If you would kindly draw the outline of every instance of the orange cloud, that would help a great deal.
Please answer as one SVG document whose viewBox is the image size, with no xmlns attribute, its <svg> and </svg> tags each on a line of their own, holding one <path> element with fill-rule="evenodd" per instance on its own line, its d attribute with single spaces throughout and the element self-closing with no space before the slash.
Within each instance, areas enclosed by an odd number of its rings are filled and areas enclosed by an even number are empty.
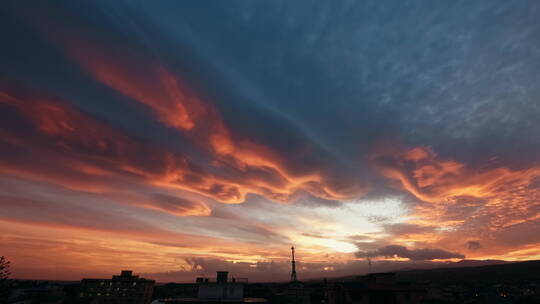
<svg viewBox="0 0 540 304">
<path fill-rule="evenodd" d="M 19 220 L 0 217 L 1 238 L 4 250 L 2 254 L 8 257 L 12 263 L 12 271 L 15 278 L 79 280 L 83 277 L 94 276 L 108 276 L 122 269 L 133 269 L 138 272 L 157 272 L 181 270 L 189 270 L 190 266 L 184 262 L 187 258 L 198 257 L 212 257 L 227 260 L 231 259 L 258 260 L 274 254 L 275 249 L 268 245 L 262 246 L 217 238 L 179 233 L 156 228 L 140 222 L 139 229 L 102 229 L 98 227 L 87 227 L 43 221 Z M 190 274 L 190 280 L 196 274 Z M 249 256 L 244 255 L 249 252 Z"/>
<path fill-rule="evenodd" d="M 374 158 L 375 162 L 381 173 L 389 178 L 399 181 L 404 188 L 419 199 L 428 202 L 439 202 L 451 197 L 468 196 L 480 198 L 492 198 L 512 189 L 520 189 L 532 183 L 535 178 L 540 177 L 540 167 L 533 167 L 521 170 L 514 170 L 504 167 L 481 169 L 469 168 L 464 164 L 450 160 L 439 160 L 434 152 L 426 148 L 418 147 L 413 149 L 388 155 L 379 155 Z"/>
<path fill-rule="evenodd" d="M 414 235 L 400 236 L 399 241 L 424 245 L 428 244 L 458 251 L 466 248 L 466 236 L 473 236 L 482 247 L 469 254 L 475 257 L 491 257 L 497 253 L 499 258 L 504 258 L 504 253 L 510 250 L 516 250 L 516 246 L 527 246 L 538 241 L 534 237 L 523 232 L 521 226 L 537 227 L 540 219 L 540 188 L 538 184 L 540 177 L 540 167 L 534 166 L 522 169 L 512 169 L 508 167 L 492 164 L 477 169 L 453 160 L 440 159 L 430 148 L 418 147 L 412 149 L 395 151 L 378 154 L 371 160 L 383 175 L 397 182 L 399 186 L 425 203 L 415 204 L 410 215 L 412 219 L 407 222 L 420 227 L 440 227 L 437 231 Z M 518 244 L 506 241 L 509 235 L 520 236 Z"/>
<path fill-rule="evenodd" d="M 208 173 L 206 169 L 198 168 L 192 164 L 189 158 L 156 145 L 150 145 L 134 140 L 104 123 L 78 111 L 66 104 L 43 96 L 26 93 L 3 91 L 0 96 L 0 104 L 17 110 L 25 124 L 32 126 L 31 130 L 23 134 L 17 129 L 4 129 L 0 135 L 3 141 L 9 142 L 14 150 L 10 160 L 3 161 L 0 170 L 6 173 L 54 182 L 73 189 L 85 191 L 103 193 L 114 190 L 121 184 L 142 184 L 153 187 L 185 190 L 206 196 L 224 203 L 243 203 L 249 193 L 258 194 L 273 200 L 283 202 L 290 201 L 298 191 L 304 191 L 320 197 L 331 199 L 348 197 L 324 183 L 324 178 L 317 173 L 297 177 L 290 173 L 275 160 L 280 158 L 267 148 L 247 141 L 235 142 L 221 123 L 209 127 L 220 131 L 216 133 L 210 133 L 209 138 L 220 138 L 221 145 L 212 143 L 218 158 L 223 162 L 232 163 L 240 172 L 226 178 L 215 174 Z M 167 209 L 169 213 L 206 215 L 210 212 L 201 204 L 190 211 Z M 17 149 L 40 155 L 41 163 L 36 159 L 29 162 L 21 158 L 18 162 L 12 161 L 18 154 Z M 278 176 L 267 178 L 263 175 L 252 174 L 257 170 Z M 204 139 L 204 134 L 208 129 L 203 126 L 199 137 Z M 162 207 L 151 204 L 153 208 L 165 211 Z M 194 126 L 194 131 L 200 127 Z"/>
<path fill-rule="evenodd" d="M 218 196 L 210 190 L 223 181 L 199 171 L 194 171 L 186 158 L 155 146 L 135 141 L 106 125 L 60 102 L 34 95 L 24 94 L 10 94 L 0 91 L 0 104 L 17 110 L 20 115 L 19 121 L 32 128 L 22 131 L 18 129 L 2 128 L 0 135 L 1 140 L 9 144 L 3 153 L 10 153 L 0 161 L 0 171 L 9 174 L 56 183 L 69 188 L 88 192 L 105 193 L 118 190 L 130 185 L 139 184 L 150 186 L 168 182 L 186 190 L 211 196 Z M 180 215 L 209 215 L 209 209 L 202 203 L 185 204 L 181 206 L 159 204 L 148 202 L 143 206 Z M 175 174 L 176 180 L 167 180 L 171 174 Z M 23 157 L 31 153 L 35 158 Z"/>
<path fill-rule="evenodd" d="M 247 193 L 255 193 L 279 202 L 288 202 L 300 191 L 325 199 L 348 199 L 356 197 L 366 191 L 362 187 L 354 186 L 346 189 L 333 186 L 322 172 L 314 167 L 309 173 L 296 173 L 285 165 L 285 160 L 277 153 L 271 149 L 249 139 L 241 138 L 227 127 L 223 118 L 214 107 L 204 100 L 179 77 L 162 65 L 128 45 L 106 47 L 91 35 L 80 30 L 77 37 L 63 27 L 48 21 L 46 26 L 41 27 L 47 36 L 56 43 L 87 72 L 100 82 L 114 89 L 120 93 L 150 108 L 160 122 L 183 133 L 195 143 L 210 152 L 220 162 L 243 172 L 250 170 L 256 170 L 272 175 L 272 179 L 253 178 L 243 181 L 242 185 L 226 183 L 220 183 L 219 189 L 212 189 L 208 187 L 200 192 L 214 192 L 212 196 L 221 202 L 232 203 L 242 203 Z M 170 172 L 162 183 L 180 186 L 176 172 Z M 219 183 L 213 181 L 211 185 Z"/>
<path fill-rule="evenodd" d="M 176 215 L 181 216 L 211 216 L 211 209 L 205 204 L 199 201 L 190 200 L 183 198 L 179 198 L 175 196 L 159 194 L 157 194 L 152 197 L 151 201 L 147 202 L 142 202 L 140 205 L 150 209 L 153 209 Z"/>
</svg>

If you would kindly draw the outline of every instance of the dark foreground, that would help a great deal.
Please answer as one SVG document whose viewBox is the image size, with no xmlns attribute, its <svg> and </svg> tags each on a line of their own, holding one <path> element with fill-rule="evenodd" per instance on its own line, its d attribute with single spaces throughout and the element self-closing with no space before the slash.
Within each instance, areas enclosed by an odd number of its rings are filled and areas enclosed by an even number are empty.
<svg viewBox="0 0 540 304">
<path fill-rule="evenodd" d="M 421 270 L 399 271 L 394 274 L 377 274 L 363 277 L 281 283 L 248 283 L 225 279 L 223 290 L 232 290 L 237 287 L 244 291 L 240 298 L 232 298 L 210 299 L 201 294 L 199 289 L 206 288 L 211 291 L 220 284 L 219 280 L 184 284 L 177 283 L 157 284 L 150 291 L 150 296 L 141 301 L 137 300 L 137 295 L 123 300 L 111 291 L 107 298 L 102 293 L 100 285 L 127 284 L 133 285 L 134 281 L 128 278 L 119 283 L 105 278 L 103 284 L 96 280 L 91 287 L 85 287 L 85 282 L 66 282 L 15 280 L 10 298 L 1 300 L 7 303 L 123 303 L 247 303 L 252 302 L 285 304 L 292 303 L 311 304 L 386 303 L 390 304 L 411 303 L 533 303 L 540 303 L 540 260 L 499 265 Z M 129 289 L 119 287 L 117 292 L 129 293 Z"/>
</svg>

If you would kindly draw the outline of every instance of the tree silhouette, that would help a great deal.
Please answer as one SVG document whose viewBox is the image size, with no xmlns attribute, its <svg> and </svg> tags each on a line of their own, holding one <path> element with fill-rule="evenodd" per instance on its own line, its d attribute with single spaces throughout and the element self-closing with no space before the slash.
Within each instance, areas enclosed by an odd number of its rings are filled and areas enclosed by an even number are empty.
<svg viewBox="0 0 540 304">
<path fill-rule="evenodd" d="M 1 256 L 0 259 L 0 303 L 6 303 L 10 293 L 11 281 L 9 280 L 10 270 L 10 262 L 3 256 Z"/>
</svg>

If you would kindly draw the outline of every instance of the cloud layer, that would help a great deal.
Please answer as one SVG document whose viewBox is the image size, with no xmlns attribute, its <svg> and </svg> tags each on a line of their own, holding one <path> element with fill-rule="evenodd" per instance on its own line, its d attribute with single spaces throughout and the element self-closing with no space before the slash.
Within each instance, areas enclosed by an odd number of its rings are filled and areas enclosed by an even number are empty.
<svg viewBox="0 0 540 304">
<path fill-rule="evenodd" d="M 464 255 L 456 252 L 451 252 L 439 249 L 429 248 L 420 248 L 411 250 L 403 246 L 397 245 L 389 245 L 378 249 L 374 251 L 366 252 L 361 252 L 357 254 L 360 257 L 369 257 L 369 258 L 382 256 L 388 258 L 403 258 L 408 259 L 414 261 L 433 260 L 442 259 L 442 260 L 449 259 L 462 259 L 466 257 Z"/>
<path fill-rule="evenodd" d="M 350 275 L 368 270 L 367 258 L 382 271 L 408 267 L 430 267 L 463 258 L 524 260 L 540 258 L 540 158 L 538 85 L 540 54 L 537 47 L 540 30 L 536 20 L 540 4 L 499 1 L 437 3 L 367 1 L 334 3 L 313 7 L 301 1 L 202 3 L 113 1 L 99 3 L 63 1 L 29 6 L 10 0 L 0 10 L 5 45 L 0 50 L 0 241 L 17 277 L 61 279 L 111 275 L 118 266 L 166 280 L 190 281 L 194 276 L 225 268 L 254 280 L 287 279 L 290 244 L 297 247 L 301 277 Z"/>
</svg>

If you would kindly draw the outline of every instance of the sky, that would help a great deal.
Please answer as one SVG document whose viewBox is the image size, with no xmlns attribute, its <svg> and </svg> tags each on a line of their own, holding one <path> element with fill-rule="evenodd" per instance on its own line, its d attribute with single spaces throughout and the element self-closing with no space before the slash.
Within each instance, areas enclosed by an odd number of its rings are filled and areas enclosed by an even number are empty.
<svg viewBox="0 0 540 304">
<path fill-rule="evenodd" d="M 13 278 L 76 280 L 86 277 L 108 277 L 125 268 L 158 281 L 192 282 L 196 276 L 213 277 L 216 270 L 229 270 L 232 275 L 255 281 L 286 281 L 290 274 L 290 247 L 295 245 L 299 280 L 366 273 L 370 259 L 373 271 L 434 267 L 465 259 L 514 261 L 540 259 L 540 47 L 540 2 L 499 0 L 471 1 L 165 1 L 65 1 L 46 2 L 38 1 L 3 1 L 0 9 L 0 254 L 11 261 Z"/>
</svg>

